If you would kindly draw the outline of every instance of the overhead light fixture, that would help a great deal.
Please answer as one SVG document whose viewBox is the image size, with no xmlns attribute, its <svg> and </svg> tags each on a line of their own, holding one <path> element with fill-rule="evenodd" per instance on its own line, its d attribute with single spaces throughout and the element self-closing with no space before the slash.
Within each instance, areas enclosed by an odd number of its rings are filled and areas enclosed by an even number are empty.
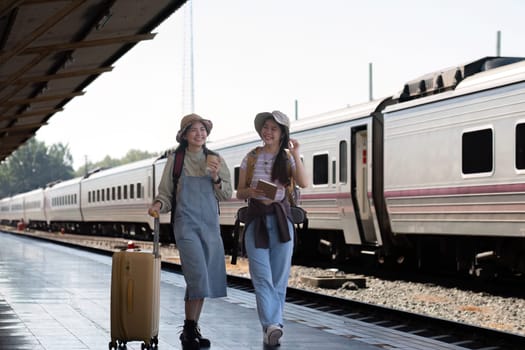
<svg viewBox="0 0 525 350">
<path fill-rule="evenodd" d="M 97 22 L 96 26 L 96 30 L 99 30 L 103 28 L 112 16 L 112 12 L 108 9 L 104 14 L 101 19 Z"/>
<path fill-rule="evenodd" d="M 66 56 L 64 61 L 62 65 L 63 70 L 64 69 L 71 65 L 75 60 L 74 56 L 73 56 L 72 52 L 68 52 Z"/>
<path fill-rule="evenodd" d="M 48 89 L 48 85 L 49 84 L 46 83 L 42 84 L 41 89 L 40 87 L 39 94 L 41 95 L 45 93 Z"/>
<path fill-rule="evenodd" d="M 31 104 L 27 104 L 23 107 L 22 112 L 23 113 L 30 111 L 32 109 Z"/>
</svg>

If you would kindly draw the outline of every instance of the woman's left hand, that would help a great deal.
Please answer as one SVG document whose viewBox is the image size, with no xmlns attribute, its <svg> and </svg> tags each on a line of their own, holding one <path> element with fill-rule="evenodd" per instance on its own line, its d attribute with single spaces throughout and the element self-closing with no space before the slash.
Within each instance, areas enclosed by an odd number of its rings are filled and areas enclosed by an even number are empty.
<svg viewBox="0 0 525 350">
<path fill-rule="evenodd" d="M 219 176 L 219 172 L 221 164 L 220 162 L 220 158 L 214 157 L 209 157 L 207 158 L 212 158 L 207 160 L 207 170 L 209 173 L 210 177 L 214 180 L 216 180 Z"/>
<path fill-rule="evenodd" d="M 289 148 L 290 152 L 291 152 L 295 155 L 299 155 L 299 147 L 300 145 L 297 139 L 290 139 L 289 142 Z"/>
</svg>

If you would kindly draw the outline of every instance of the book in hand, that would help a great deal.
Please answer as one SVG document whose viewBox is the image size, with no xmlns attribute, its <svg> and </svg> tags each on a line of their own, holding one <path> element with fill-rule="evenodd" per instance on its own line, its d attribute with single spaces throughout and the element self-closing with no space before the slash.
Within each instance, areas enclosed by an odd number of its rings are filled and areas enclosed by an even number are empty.
<svg viewBox="0 0 525 350">
<path fill-rule="evenodd" d="M 261 190 L 265 193 L 265 197 L 266 197 L 273 200 L 275 197 L 277 190 L 277 185 L 273 183 L 263 180 L 259 179 L 257 183 L 256 190 Z"/>
</svg>

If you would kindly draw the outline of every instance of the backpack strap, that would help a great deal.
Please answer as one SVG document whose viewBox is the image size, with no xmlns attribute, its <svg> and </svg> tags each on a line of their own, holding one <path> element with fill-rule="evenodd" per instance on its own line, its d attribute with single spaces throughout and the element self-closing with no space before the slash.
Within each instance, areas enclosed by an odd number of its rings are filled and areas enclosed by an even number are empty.
<svg viewBox="0 0 525 350">
<path fill-rule="evenodd" d="M 246 215 L 248 207 L 244 206 L 239 209 L 237 213 L 233 231 L 233 242 L 231 254 L 231 264 L 235 265 L 237 261 L 237 257 L 240 251 L 242 257 L 246 255 L 244 243 L 244 234 L 245 226 L 241 227 L 241 223 L 245 225 L 246 219 Z"/>
<path fill-rule="evenodd" d="M 173 177 L 175 188 L 181 175 L 184 161 L 185 153 L 185 149 L 183 148 L 174 152 L 174 162 L 173 173 Z"/>
<path fill-rule="evenodd" d="M 287 172 L 289 180 L 289 184 L 286 188 L 286 194 L 291 205 L 292 206 L 297 206 L 298 203 L 297 203 L 294 192 L 295 188 L 295 183 L 292 172 L 291 168 L 290 157 L 292 157 L 291 153 L 289 149 L 285 149 L 288 158 L 287 161 Z"/>
<path fill-rule="evenodd" d="M 185 149 L 181 148 L 173 153 L 174 158 L 173 175 L 173 183 L 174 183 L 172 196 L 171 217 L 171 224 L 173 224 L 175 216 L 176 201 L 177 187 L 178 182 L 181 175 L 185 156 Z"/>
<path fill-rule="evenodd" d="M 246 187 L 250 187 L 254 172 L 255 164 L 259 153 L 262 148 L 258 146 L 251 150 L 248 154 L 246 172 Z"/>
</svg>

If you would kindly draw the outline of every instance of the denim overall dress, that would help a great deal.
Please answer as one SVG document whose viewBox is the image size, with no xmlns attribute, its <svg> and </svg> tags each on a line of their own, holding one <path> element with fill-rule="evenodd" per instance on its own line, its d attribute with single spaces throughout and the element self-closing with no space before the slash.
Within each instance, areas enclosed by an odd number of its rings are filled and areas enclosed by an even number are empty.
<svg viewBox="0 0 525 350">
<path fill-rule="evenodd" d="M 198 299 L 208 297 L 214 298 L 226 296 L 226 277 L 224 249 L 220 231 L 217 200 L 215 196 L 212 182 L 208 176 L 187 176 L 182 174 L 179 180 L 180 189 L 178 193 L 175 212 L 174 233 L 176 244 L 180 254 L 182 269 L 187 286 L 185 300 Z"/>
</svg>

